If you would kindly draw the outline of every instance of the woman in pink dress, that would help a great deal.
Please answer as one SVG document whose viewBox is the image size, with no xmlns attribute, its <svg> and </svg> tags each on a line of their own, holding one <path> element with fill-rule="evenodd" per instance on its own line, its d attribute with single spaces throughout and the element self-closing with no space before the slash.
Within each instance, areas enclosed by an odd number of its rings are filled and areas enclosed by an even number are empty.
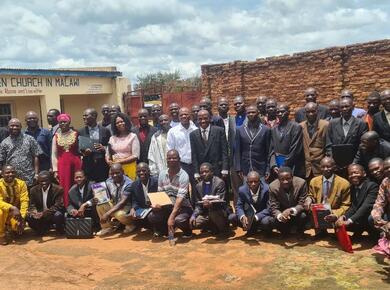
<svg viewBox="0 0 390 290">
<path fill-rule="evenodd" d="M 55 178 L 57 179 L 64 190 L 64 204 L 66 208 L 68 205 L 68 193 L 73 183 L 74 172 L 81 169 L 81 161 L 78 146 L 78 133 L 70 128 L 71 117 L 67 114 L 60 114 L 57 118 L 59 124 L 59 128 L 53 137 L 52 148 L 52 166 Z"/>
<path fill-rule="evenodd" d="M 140 144 L 138 138 L 135 134 L 131 132 L 131 123 L 129 119 L 125 114 L 121 113 L 117 113 L 112 120 L 111 127 L 114 134 L 110 137 L 106 155 L 106 162 L 111 166 L 112 163 L 121 163 L 125 174 L 131 179 L 134 180 L 136 179 L 136 162 L 140 155 Z"/>
</svg>

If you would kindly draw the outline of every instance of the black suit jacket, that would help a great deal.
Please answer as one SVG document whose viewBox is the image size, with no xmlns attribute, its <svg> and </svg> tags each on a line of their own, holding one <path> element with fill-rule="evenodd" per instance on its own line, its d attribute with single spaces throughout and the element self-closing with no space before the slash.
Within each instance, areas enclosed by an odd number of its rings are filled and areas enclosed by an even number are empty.
<svg viewBox="0 0 390 290">
<path fill-rule="evenodd" d="M 51 184 L 51 186 L 48 192 L 47 200 L 46 204 L 49 214 L 53 214 L 57 211 L 63 212 L 64 210 L 63 196 L 64 192 L 63 188 L 55 184 Z M 43 198 L 42 187 L 38 184 L 30 189 L 30 199 L 29 212 L 35 211 L 39 212 L 43 212 Z"/>
<path fill-rule="evenodd" d="M 206 143 L 203 140 L 201 136 L 201 129 L 198 129 L 190 133 L 191 154 L 192 158 L 192 162 L 194 173 L 199 173 L 199 168 L 202 163 L 207 162 L 212 163 L 214 170 L 214 174 L 221 177 L 221 171 L 229 169 L 228 153 L 227 142 L 225 132 L 223 128 L 215 126 L 210 126 L 210 129 L 208 139 Z"/>
<path fill-rule="evenodd" d="M 98 182 L 105 181 L 108 177 L 108 166 L 105 160 L 105 152 L 101 152 L 93 151 L 91 155 L 83 157 L 83 169 L 85 173 L 89 180 L 92 180 Z M 105 127 L 98 125 L 99 131 L 99 143 L 103 145 L 103 146 L 107 146 L 110 138 L 111 134 L 110 130 Z M 80 136 L 83 136 L 89 138 L 89 130 L 88 126 L 82 128 L 78 131 Z"/>
<path fill-rule="evenodd" d="M 342 118 L 332 119 L 329 123 L 326 139 L 326 151 L 328 155 L 332 155 L 332 145 L 345 144 L 352 144 L 354 149 L 353 155 L 356 155 L 360 142 L 361 137 L 364 133 L 368 131 L 367 123 L 360 119 L 351 116 L 352 121 L 347 136 L 344 136 L 343 126 L 342 122 Z"/>
<path fill-rule="evenodd" d="M 375 183 L 366 179 L 361 185 L 358 196 L 357 195 L 357 188 L 354 186 L 351 187 L 351 204 L 350 208 L 346 211 L 345 215 L 347 219 L 352 219 L 353 223 L 358 224 L 368 224 L 368 218 L 370 214 L 374 204 L 375 203 L 379 188 L 378 184 Z"/>
<path fill-rule="evenodd" d="M 217 115 L 212 115 L 210 124 L 216 126 L 223 128 L 225 128 L 225 127 L 222 117 L 221 117 Z"/>
<path fill-rule="evenodd" d="M 389 142 L 390 142 L 390 125 L 388 122 L 384 111 L 376 113 L 373 117 L 373 130 L 377 132 L 381 138 Z"/>
<path fill-rule="evenodd" d="M 236 134 L 236 146 L 234 154 L 235 162 L 235 171 L 242 171 L 246 176 L 251 170 L 257 171 L 260 175 L 264 176 L 266 172 L 269 172 L 269 166 L 268 159 L 270 147 L 270 143 L 271 133 L 270 129 L 266 126 L 261 123 L 259 127 L 255 136 L 251 136 L 250 131 L 246 124 L 237 129 Z"/>
<path fill-rule="evenodd" d="M 148 158 L 148 154 L 152 136 L 155 133 L 158 131 L 156 127 L 148 126 L 148 132 L 146 138 L 144 142 L 142 142 L 139 135 L 140 133 L 140 128 L 138 127 L 133 128 L 132 131 L 137 135 L 140 145 L 140 156 L 138 162 L 143 162 L 147 163 L 149 162 Z"/>
<path fill-rule="evenodd" d="M 67 208 L 67 212 L 69 213 L 74 209 L 78 210 L 82 204 L 83 204 L 88 201 L 92 201 L 94 197 L 94 195 L 91 187 L 92 183 L 93 182 L 87 182 L 84 187 L 83 193 L 83 197 L 81 199 L 81 194 L 79 193 L 79 189 L 77 184 L 74 184 L 69 191 L 69 203 Z"/>
<path fill-rule="evenodd" d="M 132 207 L 136 210 L 139 208 L 148 208 L 150 207 L 150 203 L 145 200 L 145 197 L 143 189 L 141 180 L 139 178 L 133 182 L 130 187 L 130 195 Z M 149 180 L 148 187 L 148 192 L 157 192 L 158 190 L 158 178 L 151 176 Z"/>
<path fill-rule="evenodd" d="M 321 119 L 326 119 L 330 117 L 328 107 L 320 104 L 318 106 L 318 118 Z M 295 121 L 298 123 L 300 123 L 306 120 L 306 115 L 305 108 L 303 107 L 301 108 L 299 108 L 295 114 Z"/>
<path fill-rule="evenodd" d="M 359 148 L 353 162 L 361 165 L 365 168 L 366 172 L 368 169 L 368 165 L 369 161 L 373 158 L 380 158 L 384 160 L 385 159 L 390 156 L 390 143 L 384 140 L 380 140 L 380 141 L 377 148 L 372 152 L 364 152 Z"/>
</svg>

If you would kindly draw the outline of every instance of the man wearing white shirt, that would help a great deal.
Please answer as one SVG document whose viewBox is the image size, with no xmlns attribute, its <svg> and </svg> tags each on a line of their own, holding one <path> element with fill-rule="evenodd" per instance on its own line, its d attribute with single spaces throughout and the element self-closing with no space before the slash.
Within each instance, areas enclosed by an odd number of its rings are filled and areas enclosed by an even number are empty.
<svg viewBox="0 0 390 290">
<path fill-rule="evenodd" d="M 184 107 L 179 110 L 180 125 L 170 129 L 167 136 L 167 151 L 174 149 L 179 152 L 181 166 L 184 171 L 189 175 L 191 184 L 193 189 L 195 188 L 194 171 L 192 165 L 191 147 L 190 140 L 190 133 L 198 129 L 193 123 L 190 119 L 190 109 Z"/>
<path fill-rule="evenodd" d="M 51 225 L 55 224 L 56 229 L 59 234 L 64 233 L 64 216 L 63 193 L 62 187 L 51 183 L 51 177 L 49 171 L 41 171 L 38 176 L 38 182 L 39 184 L 31 188 L 30 193 L 30 203 L 27 220 L 30 227 L 39 235 L 44 235 L 49 230 Z"/>
<path fill-rule="evenodd" d="M 171 120 L 170 125 L 172 128 L 178 126 L 180 124 L 180 120 L 179 113 L 180 108 L 179 104 L 175 103 L 173 103 L 169 105 L 169 113 L 170 111 Z"/>
</svg>

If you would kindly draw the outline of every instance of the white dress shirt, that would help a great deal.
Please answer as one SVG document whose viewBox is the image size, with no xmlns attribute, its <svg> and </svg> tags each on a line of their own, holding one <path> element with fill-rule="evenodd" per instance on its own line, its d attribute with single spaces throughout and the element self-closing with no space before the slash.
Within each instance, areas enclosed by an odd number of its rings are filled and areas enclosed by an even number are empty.
<svg viewBox="0 0 390 290">
<path fill-rule="evenodd" d="M 228 117 L 224 119 L 223 118 L 225 129 L 226 138 L 228 139 L 229 127 L 229 117 Z"/>
<path fill-rule="evenodd" d="M 42 191 L 43 209 L 44 211 L 48 209 L 47 204 L 47 199 L 48 193 L 50 189 L 51 185 L 49 186 L 48 187 L 45 191 L 42 187 Z"/>
<path fill-rule="evenodd" d="M 174 149 L 178 151 L 181 160 L 180 161 L 187 164 L 192 164 L 191 151 L 190 139 L 189 137 L 190 133 L 198 128 L 196 127 L 192 121 L 190 121 L 190 124 L 187 130 L 182 124 L 172 128 L 168 131 L 167 142 L 167 151 Z"/>
<path fill-rule="evenodd" d="M 390 112 L 389 112 L 385 110 L 384 111 L 385 115 L 388 122 L 390 125 Z"/>
</svg>

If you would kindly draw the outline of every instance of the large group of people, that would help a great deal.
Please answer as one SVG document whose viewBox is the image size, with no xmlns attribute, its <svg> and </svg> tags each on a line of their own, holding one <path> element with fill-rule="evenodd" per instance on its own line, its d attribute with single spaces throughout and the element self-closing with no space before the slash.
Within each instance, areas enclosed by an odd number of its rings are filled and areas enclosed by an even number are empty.
<svg viewBox="0 0 390 290">
<path fill-rule="evenodd" d="M 183 233 L 181 238 L 191 238 L 193 228 L 217 234 L 228 233 L 235 227 L 242 227 L 249 235 L 261 231 L 268 235 L 279 232 L 283 235 L 297 234 L 299 238 L 305 238 L 304 231 L 314 227 L 312 206 L 321 205 L 329 211 L 323 218 L 330 228 L 346 227 L 358 239 L 364 232 L 377 241 L 381 234 L 388 239 L 390 230 L 390 90 L 374 92 L 367 97 L 367 110 L 355 107 L 352 91 L 344 90 L 326 106 L 317 102 L 317 90 L 309 87 L 303 94 L 307 104 L 295 111 L 295 120 L 290 119 L 290 106 L 271 97 L 259 96 L 254 104 L 248 104 L 243 96 L 235 96 L 232 105 L 227 97 L 217 99 L 217 114 L 213 114 L 212 101 L 206 96 L 191 108 L 181 107 L 176 103 L 171 103 L 165 115 L 160 105 L 153 105 L 150 110 L 143 108 L 138 111 L 138 125 L 133 124 L 117 105 L 103 105 L 101 109 L 102 119 L 98 122 L 98 111 L 89 107 L 83 112 L 84 127 L 77 130 L 71 126 L 71 116 L 52 108 L 47 114 L 49 129 L 40 128 L 37 112 L 26 112 L 24 130 L 20 120 L 12 118 L 1 134 L 0 161 L 2 168 L 0 183 L 0 238 L 2 244 L 7 244 L 12 238 L 22 234 L 27 224 L 37 234 L 42 235 L 55 228 L 59 234 L 64 232 L 67 217 L 82 219 L 89 216 L 93 221 L 93 230 L 99 237 L 121 230 L 128 234 L 142 228 L 149 229 L 154 237 L 165 236 L 170 237 L 178 227 Z M 94 183 L 104 183 L 108 193 L 109 203 L 100 204 L 94 194 Z M 165 192 L 171 200 L 172 206 L 152 204 L 148 193 Z M 327 228 L 315 228 L 315 239 L 328 235 Z"/>
</svg>

